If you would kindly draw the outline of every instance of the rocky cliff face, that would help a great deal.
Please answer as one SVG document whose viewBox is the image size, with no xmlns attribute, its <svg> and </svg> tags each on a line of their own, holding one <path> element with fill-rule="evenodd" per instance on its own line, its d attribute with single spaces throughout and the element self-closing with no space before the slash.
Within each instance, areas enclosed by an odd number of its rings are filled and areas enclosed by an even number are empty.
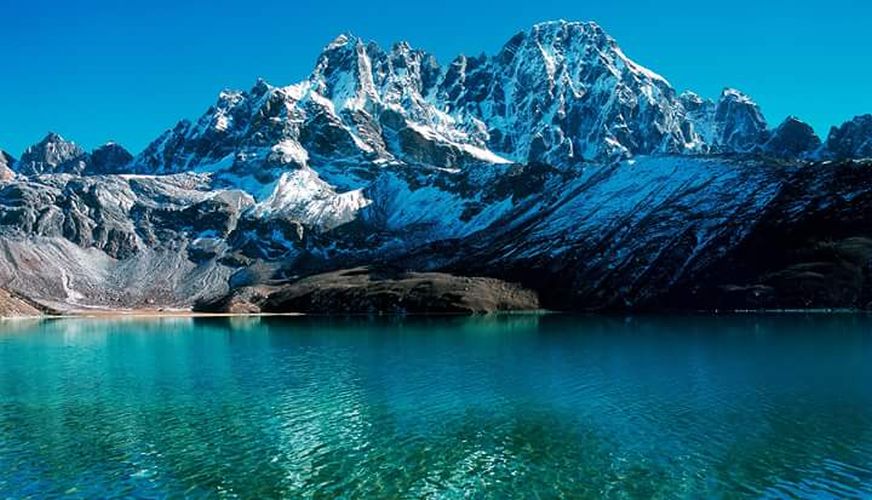
<svg viewBox="0 0 872 500">
<path fill-rule="evenodd" d="M 25 176 L 34 176 L 46 174 L 65 174 L 88 175 L 120 173 L 129 173 L 132 156 L 122 147 L 114 143 L 108 143 L 89 153 L 73 142 L 68 141 L 52 131 L 43 139 L 26 150 L 19 161 L 14 162 L 10 156 L 7 161 L 7 166 Z"/>
<path fill-rule="evenodd" d="M 123 147 L 113 142 L 109 142 L 91 152 L 89 158 L 85 173 L 90 175 L 113 174 L 119 174 L 128 173 L 128 167 L 133 159 L 133 156 Z"/>
<path fill-rule="evenodd" d="M 762 147 L 762 151 L 772 156 L 780 158 L 804 158 L 816 153 L 821 146 L 821 141 L 810 126 L 793 116 L 789 117 L 770 134 L 769 138 Z"/>
<path fill-rule="evenodd" d="M 249 91 L 224 91 L 209 110 L 195 122 L 183 121 L 163 134 L 132 161 L 132 171 L 144 174 L 175 173 L 206 168 L 219 171 L 229 186 L 244 179 L 264 185 L 275 181 L 286 168 L 310 166 L 339 183 L 368 178 L 385 163 L 423 165 L 439 168 L 460 168 L 473 163 L 544 163 L 568 167 L 588 161 L 609 162 L 641 154 L 748 152 L 759 150 L 768 139 L 767 124 L 755 102 L 737 90 L 727 89 L 716 104 L 689 93 L 678 96 L 667 80 L 628 58 L 613 39 L 594 23 L 559 22 L 543 23 L 513 37 L 495 56 L 460 57 L 444 68 L 431 55 L 400 42 L 388 50 L 350 35 L 342 35 L 326 46 L 308 80 L 286 87 L 274 87 L 261 80 Z"/>
<path fill-rule="evenodd" d="M 362 266 L 505 279 L 535 290 L 545 307 L 577 309 L 864 306 L 871 300 L 867 291 L 867 232 L 868 162 L 851 160 L 870 156 L 871 121 L 862 116 L 832 131 L 823 146 L 808 125 L 792 117 L 771 131 L 757 105 L 743 93 L 727 88 L 715 103 L 688 92 L 678 95 L 664 78 L 632 61 L 600 27 L 590 23 L 544 23 L 516 35 L 496 55 L 457 59 L 443 67 L 430 55 L 401 42 L 387 50 L 349 35 L 339 36 L 325 48 L 307 80 L 281 88 L 259 81 L 248 91 L 224 91 L 200 119 L 180 122 L 134 157 L 113 142 L 88 152 L 52 133 L 16 160 L 0 155 L 0 287 L 57 308 L 175 306 L 207 303 L 231 291 L 283 285 L 311 275 Z"/>
<path fill-rule="evenodd" d="M 26 150 L 17 164 L 17 170 L 24 175 L 33 175 L 57 173 L 82 173 L 86 165 L 86 152 L 74 143 L 65 140 L 57 134 L 50 133 L 39 142 Z"/>
<path fill-rule="evenodd" d="M 870 300 L 870 203 L 872 192 L 871 162 L 795 164 L 751 158 L 697 158 L 663 157 L 632 160 L 612 168 L 596 168 L 567 183 L 551 204 L 543 206 L 538 199 L 529 205 L 518 203 L 506 222 L 446 253 L 442 266 L 475 274 L 498 268 L 502 278 L 520 282 L 541 292 L 543 304 L 556 308 L 625 309 L 664 309 L 866 307 Z"/>
<path fill-rule="evenodd" d="M 461 121 L 477 125 L 487 133 L 488 146 L 519 162 L 537 161 L 557 164 L 585 160 L 600 160 L 638 154 L 691 151 L 699 149 L 700 141 L 673 89 L 665 79 L 628 58 L 613 39 L 594 23 L 553 22 L 534 26 L 530 31 L 518 33 L 495 56 L 475 58 L 460 57 L 450 65 L 436 92 L 435 99 Z"/>
<path fill-rule="evenodd" d="M 52 311 L 44 311 L 28 301 L 5 290 L 0 289 L 0 317 L 5 318 L 32 318 L 41 316 L 46 313 L 50 313 Z"/>
<path fill-rule="evenodd" d="M 868 114 L 858 116 L 838 127 L 833 127 L 830 132 L 825 145 L 824 153 L 825 157 L 837 159 L 864 158 L 872 156 L 872 115 Z"/>
<path fill-rule="evenodd" d="M 12 168 L 16 161 L 10 154 L 4 151 L 0 150 L 0 181 L 8 181 L 14 178 L 15 174 Z"/>
</svg>

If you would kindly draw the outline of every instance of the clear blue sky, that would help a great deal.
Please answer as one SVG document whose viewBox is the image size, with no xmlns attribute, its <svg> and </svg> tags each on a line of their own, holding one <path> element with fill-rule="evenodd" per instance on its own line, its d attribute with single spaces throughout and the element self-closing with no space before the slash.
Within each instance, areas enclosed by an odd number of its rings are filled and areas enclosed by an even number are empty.
<svg viewBox="0 0 872 500">
<path fill-rule="evenodd" d="M 319 0 L 189 1 L 179 0 L 0 0 L 0 147 L 16 155 L 51 129 L 89 148 L 112 139 L 136 152 L 180 118 L 196 118 L 211 104 L 223 87 L 249 88 L 259 75 L 276 84 L 289 84 L 307 77 L 321 48 L 339 33 L 349 31 L 385 45 L 400 39 L 435 53 L 443 64 L 459 53 L 494 52 L 514 33 L 542 20 L 595 20 L 614 36 L 631 58 L 667 77 L 678 90 L 692 89 L 705 96 L 716 97 L 725 85 L 740 88 L 759 101 L 771 124 L 793 113 L 825 134 L 829 126 L 859 114 L 872 112 L 872 3 L 868 0 L 693 0 L 534 0 L 507 0 L 497 3 L 468 0 Z"/>
</svg>

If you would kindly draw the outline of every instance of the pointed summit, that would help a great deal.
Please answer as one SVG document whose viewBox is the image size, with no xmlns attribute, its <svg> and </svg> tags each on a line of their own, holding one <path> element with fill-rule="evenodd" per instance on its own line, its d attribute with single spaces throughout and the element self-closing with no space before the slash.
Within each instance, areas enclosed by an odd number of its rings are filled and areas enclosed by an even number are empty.
<svg viewBox="0 0 872 500">
<path fill-rule="evenodd" d="M 16 170 L 24 175 L 37 175 L 47 173 L 80 173 L 87 167 L 87 153 L 75 143 L 67 141 L 56 132 L 49 132 L 41 141 L 27 149 L 16 165 Z"/>
<path fill-rule="evenodd" d="M 800 158 L 809 155 L 821 146 L 821 141 L 811 126 L 793 116 L 789 116 L 773 131 L 770 138 L 763 146 L 763 151 L 768 154 L 783 158 Z"/>
<path fill-rule="evenodd" d="M 600 160 L 660 152 L 677 152 L 698 141 L 682 123 L 683 110 L 667 80 L 630 59 L 600 26 L 591 22 L 554 21 L 538 24 L 513 36 L 496 55 L 483 60 L 459 59 L 448 70 L 441 96 L 449 101 L 448 106 L 463 123 L 475 119 L 489 125 L 489 145 L 495 152 L 505 154 L 518 162 L 539 161 L 555 164 L 570 164 L 585 160 Z"/>
<path fill-rule="evenodd" d="M 689 92 L 678 95 L 668 80 L 631 59 L 598 23 L 560 20 L 540 23 L 514 35 L 496 54 L 457 58 L 442 68 L 433 56 L 402 41 L 385 48 L 349 33 L 340 34 L 324 47 L 309 78 L 292 86 L 272 86 L 260 79 L 248 92 L 226 91 L 196 122 L 183 122 L 152 143 L 133 163 L 144 173 L 180 172 L 206 165 L 233 165 L 234 171 L 261 172 L 290 165 L 317 166 L 319 161 L 391 164 L 404 161 L 454 169 L 471 158 L 489 162 L 541 162 L 566 167 L 589 161 L 607 162 L 638 155 L 724 152 L 784 154 L 813 145 L 815 139 L 800 123 L 786 122 L 779 131 L 768 131 L 765 117 L 750 96 L 729 87 L 714 101 Z"/>
<path fill-rule="evenodd" d="M 49 131 L 44 138 L 40 141 L 41 143 L 56 142 L 66 142 L 63 137 L 59 134 L 53 131 Z"/>
<path fill-rule="evenodd" d="M 348 45 L 352 42 L 358 40 L 356 36 L 349 32 L 350 33 L 343 33 L 334 38 L 330 43 L 325 46 L 325 51 L 330 50 L 335 50 L 344 47 Z"/>
<path fill-rule="evenodd" d="M 679 98 L 686 117 L 703 146 L 704 151 L 715 152 L 750 153 L 758 151 L 769 137 L 766 120 L 758 106 L 748 95 L 734 88 L 725 88 L 716 103 L 708 99 L 704 99 L 692 92 L 683 92 Z"/>
<path fill-rule="evenodd" d="M 258 77 L 255 84 L 249 92 L 254 96 L 261 96 L 267 93 L 271 89 L 273 88 L 264 78 Z"/>
<path fill-rule="evenodd" d="M 767 123 L 757 104 L 749 97 L 737 89 L 725 88 L 722 93 L 715 112 L 714 121 L 718 130 L 716 137 L 717 144 L 726 151 L 751 152 L 766 140 L 767 132 Z"/>
<path fill-rule="evenodd" d="M 114 142 L 109 142 L 91 152 L 87 173 L 92 175 L 115 174 L 128 173 L 128 167 L 133 157 L 125 148 Z"/>
</svg>

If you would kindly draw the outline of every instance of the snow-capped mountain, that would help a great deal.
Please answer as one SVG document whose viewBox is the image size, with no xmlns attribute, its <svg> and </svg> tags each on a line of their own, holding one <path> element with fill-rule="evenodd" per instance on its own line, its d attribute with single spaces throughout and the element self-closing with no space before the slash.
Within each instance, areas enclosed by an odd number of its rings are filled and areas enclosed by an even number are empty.
<svg viewBox="0 0 872 500">
<path fill-rule="evenodd" d="M 232 185 L 233 178 L 248 177 L 262 183 L 274 182 L 289 165 L 299 167 L 327 168 L 360 178 L 370 178 L 379 165 L 399 163 L 451 169 L 474 163 L 542 162 L 562 166 L 588 161 L 611 161 L 639 154 L 750 152 L 767 140 L 766 122 L 755 103 L 739 91 L 727 89 L 716 104 L 689 93 L 678 96 L 667 80 L 628 58 L 613 39 L 594 23 L 558 22 L 542 23 L 513 37 L 496 55 L 470 58 L 462 55 L 443 68 L 432 55 L 399 42 L 388 51 L 351 35 L 341 35 L 325 47 L 308 79 L 287 87 L 274 87 L 261 80 L 249 91 L 223 91 L 215 104 L 195 122 L 183 121 L 149 145 L 132 163 L 135 172 L 147 174 L 183 172 L 214 165 Z"/>
<path fill-rule="evenodd" d="M 231 185 L 259 186 L 263 199 L 287 168 L 312 167 L 326 181 L 341 187 L 359 186 L 389 163 L 455 169 L 466 165 L 541 162 L 563 167 L 589 162 L 611 162 L 637 155 L 666 154 L 756 153 L 790 158 L 815 156 L 818 139 L 808 126 L 793 118 L 771 131 L 757 103 L 738 90 L 726 88 L 715 102 L 688 91 L 679 95 L 666 79 L 630 59 L 604 30 L 594 23 L 556 21 L 539 24 L 512 37 L 497 54 L 474 57 L 460 56 L 443 67 L 428 53 L 399 42 L 388 50 L 349 34 L 339 36 L 325 47 L 308 79 L 280 88 L 260 80 L 250 91 L 224 91 L 206 113 L 194 122 L 182 121 L 148 146 L 131 164 L 132 172 L 161 175 L 208 168 Z"/>
<path fill-rule="evenodd" d="M 487 134 L 488 146 L 518 162 L 538 161 L 559 164 L 584 160 L 598 160 L 622 157 L 634 154 L 671 153 L 700 150 L 700 140 L 670 84 L 662 77 L 629 59 L 614 40 L 594 23 L 572 23 L 560 21 L 536 25 L 530 30 L 516 34 L 496 55 L 471 58 L 461 56 L 451 63 L 438 85 L 434 101 L 464 122 L 472 124 Z"/>
<path fill-rule="evenodd" d="M 454 168 L 469 162 L 508 163 L 486 149 L 482 140 L 460 130 L 449 115 L 440 111 L 422 96 L 438 68 L 432 58 L 399 43 L 390 53 L 355 38 L 340 36 L 324 50 L 311 77 L 306 81 L 286 87 L 274 87 L 261 80 L 249 92 L 225 91 L 213 107 L 195 123 L 183 121 L 160 137 L 132 162 L 134 170 L 141 173 L 171 173 L 218 165 L 225 179 L 250 176 L 262 184 L 274 181 L 289 168 L 343 164 L 349 168 L 336 168 L 355 178 L 371 177 L 372 166 L 393 163 L 416 164 L 439 168 Z"/>
<path fill-rule="evenodd" d="M 864 209 L 872 198 L 872 186 L 861 176 L 869 164 L 847 160 L 872 156 L 872 118 L 866 114 L 833 130 L 824 145 L 809 126 L 792 116 L 771 130 L 758 106 L 741 91 L 726 88 L 715 102 L 690 92 L 677 93 L 667 80 L 630 59 L 596 23 L 543 22 L 514 36 L 496 54 L 458 58 L 443 67 L 432 55 L 399 42 L 389 49 L 343 34 L 325 47 L 308 78 L 289 86 L 273 86 L 260 79 L 249 91 L 225 90 L 199 119 L 179 122 L 135 156 L 113 142 L 89 152 L 53 133 L 23 153 L 19 161 L 0 153 L 0 286 L 46 303 L 109 307 L 149 304 L 190 305 L 194 300 L 252 284 L 279 283 L 313 273 L 361 265 L 392 264 L 410 269 L 482 274 L 521 281 L 539 291 L 551 306 L 571 308 L 633 308 L 661 304 L 710 306 L 723 297 L 717 286 L 738 286 L 748 301 L 763 286 L 780 304 L 783 283 L 766 274 L 785 262 L 843 244 L 850 260 L 866 252 L 853 238 L 872 238 Z M 751 261 L 738 283 L 726 269 L 742 264 L 737 255 Z M 696 299 L 676 293 L 704 289 Z M 781 253 L 767 257 L 767 245 Z M 852 305 L 867 297 L 858 291 Z"/>
<path fill-rule="evenodd" d="M 767 123 L 757 104 L 749 97 L 739 90 L 726 88 L 717 102 L 706 100 L 691 92 L 685 92 L 679 97 L 688 118 L 707 152 L 732 152 L 745 153 L 757 151 L 768 138 Z"/>
</svg>

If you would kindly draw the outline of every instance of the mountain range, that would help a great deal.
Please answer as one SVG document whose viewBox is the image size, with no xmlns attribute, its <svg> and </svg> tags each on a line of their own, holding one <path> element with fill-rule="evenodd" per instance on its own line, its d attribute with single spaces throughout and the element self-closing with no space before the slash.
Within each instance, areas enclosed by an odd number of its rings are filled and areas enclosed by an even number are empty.
<svg viewBox="0 0 872 500">
<path fill-rule="evenodd" d="M 543 308 L 577 310 L 800 308 L 865 308 L 872 300 L 872 175 L 872 115 L 863 115 L 832 129 L 824 141 L 795 116 L 771 127 L 754 100 L 736 89 L 725 89 L 716 102 L 675 90 L 665 78 L 635 62 L 597 24 L 559 21 L 539 24 L 512 37 L 497 54 L 457 58 L 444 66 L 428 53 L 399 42 L 388 50 L 350 35 L 340 35 L 324 48 L 307 80 L 286 87 L 259 80 L 247 91 L 226 90 L 196 121 L 181 120 L 135 156 L 114 142 L 88 152 L 53 132 L 15 158 L 0 151 L 0 287 L 38 306 L 55 310 L 156 307 L 226 307 L 243 301 L 250 310 L 308 309 L 329 312 L 353 290 L 380 288 L 346 312 L 424 310 L 418 279 L 415 308 L 401 305 L 405 294 L 383 284 L 401 282 L 415 272 L 448 277 L 453 287 L 432 286 L 442 295 L 501 288 L 504 280 L 530 290 Z M 352 286 L 336 282 L 336 272 L 353 268 L 380 277 Z M 328 275 L 338 299 L 311 285 L 315 276 Z M 303 281 L 309 284 L 291 301 L 288 289 Z M 469 287 L 461 284 L 472 277 L 492 279 Z"/>
</svg>

